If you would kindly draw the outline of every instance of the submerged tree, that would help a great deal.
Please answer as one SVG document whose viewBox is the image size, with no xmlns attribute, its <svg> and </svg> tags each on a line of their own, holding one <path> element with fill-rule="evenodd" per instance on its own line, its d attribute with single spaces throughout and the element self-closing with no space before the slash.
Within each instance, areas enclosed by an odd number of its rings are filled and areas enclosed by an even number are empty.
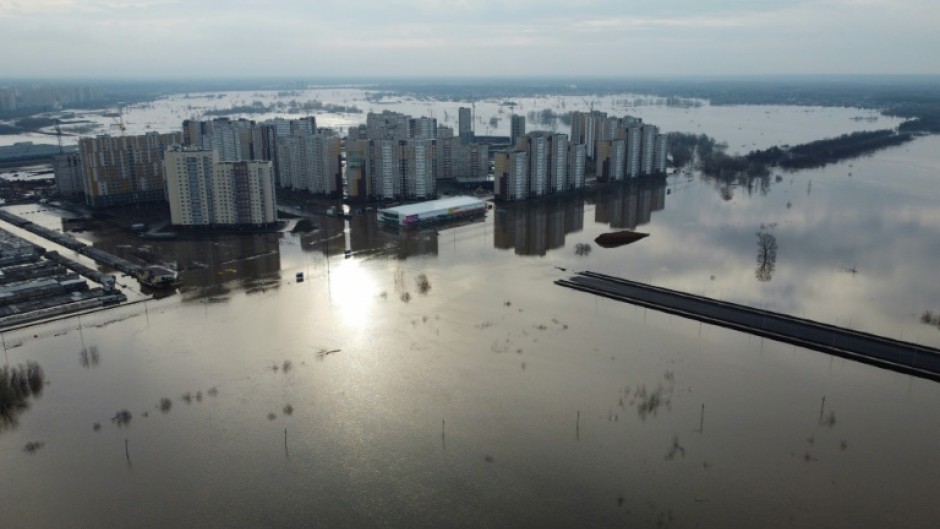
<svg viewBox="0 0 940 529">
<path fill-rule="evenodd" d="M 772 234 L 761 231 L 756 233 L 758 240 L 757 268 L 755 272 L 755 276 L 759 282 L 769 282 L 772 278 L 775 269 L 777 246 L 776 238 Z"/>
<path fill-rule="evenodd" d="M 0 369 L 0 431 L 6 427 L 15 425 L 17 415 L 27 408 L 29 398 L 40 396 L 45 385 L 43 369 L 36 362 L 28 362 L 26 366 L 6 367 Z"/>
<path fill-rule="evenodd" d="M 431 285 L 429 280 L 426 274 L 420 273 L 416 278 L 416 283 L 417 289 L 420 294 L 426 295 L 431 289 Z"/>
<path fill-rule="evenodd" d="M 591 245 L 586 243 L 577 243 L 575 246 L 575 251 L 576 255 L 581 256 L 586 256 L 590 254 L 592 250 Z"/>
</svg>

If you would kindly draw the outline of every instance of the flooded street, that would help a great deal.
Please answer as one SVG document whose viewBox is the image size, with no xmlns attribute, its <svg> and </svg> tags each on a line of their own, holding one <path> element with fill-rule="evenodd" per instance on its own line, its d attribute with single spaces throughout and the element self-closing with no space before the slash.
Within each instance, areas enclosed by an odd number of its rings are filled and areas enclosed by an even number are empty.
<svg viewBox="0 0 940 529">
<path fill-rule="evenodd" d="M 579 195 L 509 206 L 496 204 L 481 222 L 413 231 L 382 228 L 369 212 L 344 220 L 315 216 L 319 230 L 304 235 L 285 233 L 186 241 L 144 241 L 122 230 L 86 231 L 75 236 L 122 257 L 148 251 L 178 265 L 183 285 L 168 297 L 2 333 L 6 364 L 40 363 L 49 385 L 13 422 L 0 423 L 0 518 L 4 527 L 167 527 L 184 526 L 477 527 L 933 527 L 940 516 L 935 487 L 940 481 L 940 384 L 555 286 L 552 281 L 586 269 L 940 347 L 940 328 L 920 322 L 923 311 L 940 309 L 940 285 L 934 280 L 940 245 L 936 236 L 940 138 L 931 135 L 894 149 L 819 169 L 780 173 L 745 186 L 715 182 L 694 174 L 596 188 Z M 598 234 L 632 228 L 651 236 L 628 246 L 604 250 L 593 241 Z M 777 245 L 772 264 L 759 253 L 760 233 L 772 235 Z M 53 210 L 29 220 L 61 229 Z M 44 442 L 34 454 L 22 451 L 28 442 Z M 80 351 L 96 350 L 90 362 Z"/>
</svg>

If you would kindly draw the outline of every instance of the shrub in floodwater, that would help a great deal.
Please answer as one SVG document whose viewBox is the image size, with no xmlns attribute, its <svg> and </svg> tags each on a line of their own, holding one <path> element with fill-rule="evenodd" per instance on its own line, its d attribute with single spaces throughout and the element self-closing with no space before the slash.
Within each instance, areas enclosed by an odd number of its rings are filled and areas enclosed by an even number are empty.
<svg viewBox="0 0 940 529">
<path fill-rule="evenodd" d="M 28 407 L 28 398 L 41 396 L 45 384 L 43 369 L 36 362 L 28 362 L 26 366 L 5 367 L 0 370 L 0 428 L 8 424 L 15 424 L 16 416 Z"/>
<path fill-rule="evenodd" d="M 431 287 L 428 277 L 424 273 L 420 273 L 416 278 L 416 283 L 417 289 L 420 294 L 425 295 L 430 291 Z"/>
<path fill-rule="evenodd" d="M 129 424 L 132 419 L 132 415 L 127 409 L 118 411 L 115 415 L 111 420 L 119 426 L 124 426 Z"/>
<path fill-rule="evenodd" d="M 411 298 L 411 294 L 407 292 L 403 292 L 400 297 L 401 301 L 405 302 L 406 303 L 410 302 Z"/>
<path fill-rule="evenodd" d="M 284 414 L 289 416 L 293 414 L 294 409 L 292 405 L 290 404 L 286 404 L 283 408 L 283 412 Z"/>
<path fill-rule="evenodd" d="M 82 349 L 79 353 L 81 366 L 87 368 L 97 366 L 100 359 L 100 355 L 96 346 L 93 345 Z"/>
<path fill-rule="evenodd" d="M 285 360 L 282 365 L 282 369 L 285 374 L 292 370 L 292 362 L 289 360 Z"/>
<path fill-rule="evenodd" d="M 160 411 L 164 413 L 169 412 L 172 406 L 172 401 L 168 398 L 161 398 L 158 406 Z"/>
<path fill-rule="evenodd" d="M 584 243 L 577 243 L 575 246 L 575 251 L 576 255 L 581 256 L 586 256 L 590 254 L 592 250 L 591 245 Z"/>
<path fill-rule="evenodd" d="M 921 322 L 928 325 L 935 325 L 940 327 L 940 313 L 935 313 L 930 310 L 926 310 L 921 317 Z"/>
<path fill-rule="evenodd" d="M 45 442 L 29 442 L 24 446 L 24 451 L 31 454 L 34 453 L 44 447 Z"/>
</svg>

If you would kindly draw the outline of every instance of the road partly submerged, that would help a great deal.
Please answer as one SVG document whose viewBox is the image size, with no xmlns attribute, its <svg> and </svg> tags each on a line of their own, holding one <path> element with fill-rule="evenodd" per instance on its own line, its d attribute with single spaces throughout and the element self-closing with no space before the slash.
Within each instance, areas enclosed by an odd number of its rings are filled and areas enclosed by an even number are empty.
<svg viewBox="0 0 940 529">
<path fill-rule="evenodd" d="M 940 381 L 940 350 L 778 313 L 676 291 L 593 272 L 582 272 L 568 279 L 557 280 L 556 284 L 578 290 L 749 333 L 901 372 Z"/>
</svg>

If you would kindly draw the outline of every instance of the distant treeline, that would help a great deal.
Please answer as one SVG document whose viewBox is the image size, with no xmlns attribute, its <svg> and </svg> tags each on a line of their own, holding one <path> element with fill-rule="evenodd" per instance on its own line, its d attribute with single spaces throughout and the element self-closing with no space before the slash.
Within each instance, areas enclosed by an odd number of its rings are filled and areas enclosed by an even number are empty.
<svg viewBox="0 0 940 529">
<path fill-rule="evenodd" d="M 794 146 L 777 146 L 762 150 L 753 151 L 745 155 L 730 155 L 725 152 L 727 146 L 704 134 L 672 133 L 667 134 L 669 149 L 673 166 L 681 168 L 697 161 L 699 167 L 705 174 L 715 176 L 742 174 L 754 177 L 769 174 L 769 168 L 776 166 L 791 169 L 816 167 L 867 154 L 883 148 L 900 145 L 912 139 L 914 135 L 904 132 L 899 133 L 889 129 L 857 132 L 833 138 L 820 140 Z"/>
<path fill-rule="evenodd" d="M 563 95 L 574 95 L 585 97 L 629 93 L 655 95 L 669 98 L 698 99 L 708 100 L 712 105 L 791 105 L 865 108 L 878 110 L 887 115 L 910 119 L 900 127 L 903 132 L 927 132 L 940 133 L 940 92 L 937 88 L 940 79 L 936 76 L 770 76 L 747 78 L 580 79 L 518 79 L 442 80 L 420 83 L 406 80 L 379 82 L 380 86 L 391 94 L 410 94 L 418 97 L 456 101 Z"/>
<path fill-rule="evenodd" d="M 767 180 L 769 176 L 769 165 L 757 161 L 751 160 L 744 156 L 730 155 L 726 153 L 727 144 L 718 142 L 713 138 L 704 134 L 676 133 L 668 133 L 667 137 L 668 149 L 672 159 L 673 166 L 681 169 L 696 161 L 699 168 L 704 174 L 728 181 L 738 180 L 742 183 L 749 184 L 755 179 Z M 770 185 L 768 180 L 763 185 Z"/>
<path fill-rule="evenodd" d="M 788 148 L 774 147 L 768 149 L 753 151 L 745 156 L 748 161 L 794 169 L 819 166 L 870 153 L 883 148 L 900 145 L 912 139 L 913 135 L 909 133 L 898 133 L 889 129 L 871 131 L 857 132 L 833 138 L 815 141 Z"/>
<path fill-rule="evenodd" d="M 267 105 L 260 101 L 255 101 L 248 105 L 237 105 L 223 109 L 214 109 L 205 111 L 204 116 L 227 116 L 241 114 L 260 114 L 281 112 L 294 114 L 309 113 L 317 111 L 336 113 L 362 113 L 361 109 L 352 105 L 347 106 L 321 102 L 317 100 L 311 100 L 304 102 L 299 102 L 295 99 L 287 102 L 280 101 Z"/>
</svg>

